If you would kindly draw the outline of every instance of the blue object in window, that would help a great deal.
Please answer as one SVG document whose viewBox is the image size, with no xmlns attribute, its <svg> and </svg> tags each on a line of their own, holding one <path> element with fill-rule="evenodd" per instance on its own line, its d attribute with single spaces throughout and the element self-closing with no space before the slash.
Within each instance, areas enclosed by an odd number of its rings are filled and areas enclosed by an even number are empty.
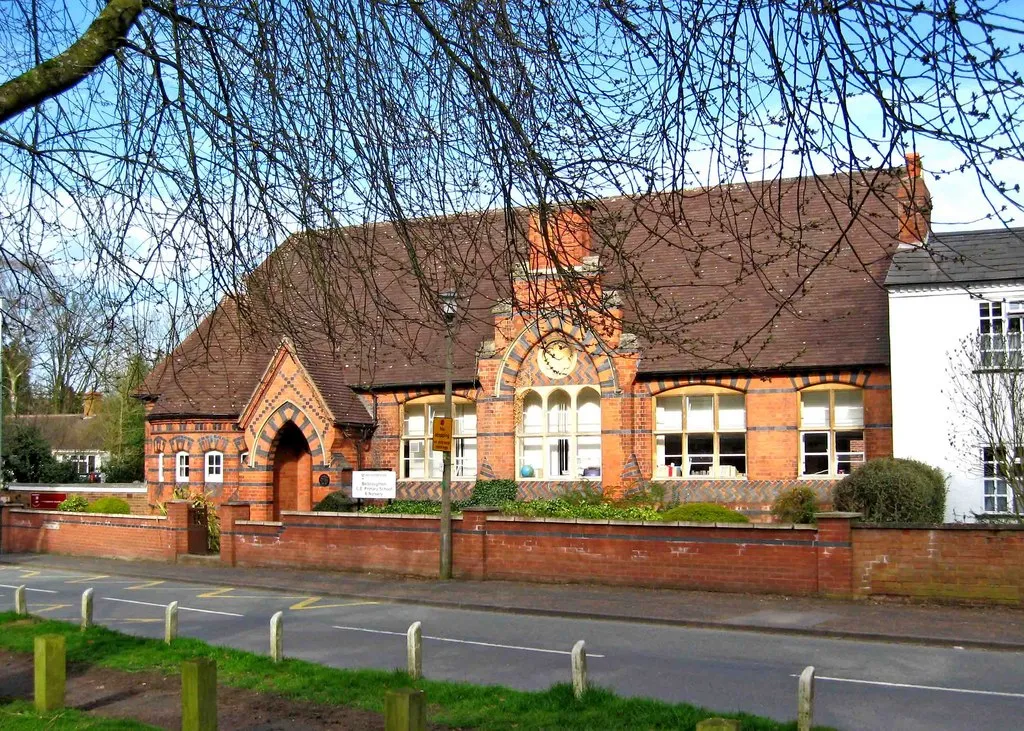
<svg viewBox="0 0 1024 731">
<path fill-rule="evenodd" d="M 535 473 L 533 466 L 529 465 L 523 465 L 520 470 L 521 477 L 526 478 L 530 478 L 534 477 Z"/>
</svg>

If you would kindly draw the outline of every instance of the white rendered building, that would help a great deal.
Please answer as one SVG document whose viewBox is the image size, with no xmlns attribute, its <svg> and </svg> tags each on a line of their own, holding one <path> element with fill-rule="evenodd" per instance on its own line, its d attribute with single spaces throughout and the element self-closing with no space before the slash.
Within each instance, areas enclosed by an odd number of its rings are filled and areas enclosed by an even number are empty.
<svg viewBox="0 0 1024 731">
<path fill-rule="evenodd" d="M 997 362 L 1020 368 L 1024 317 L 1024 228 L 950 233 L 930 236 L 926 243 L 897 253 L 886 278 L 889 303 L 894 457 L 913 458 L 942 469 L 949 476 L 946 520 L 971 522 L 977 515 L 1005 513 L 1013 510 L 1013 495 L 995 467 L 990 446 L 978 442 L 964 416 L 962 389 L 954 384 L 954 373 L 963 368 L 962 348 L 978 348 L 981 356 L 977 363 Z"/>
</svg>

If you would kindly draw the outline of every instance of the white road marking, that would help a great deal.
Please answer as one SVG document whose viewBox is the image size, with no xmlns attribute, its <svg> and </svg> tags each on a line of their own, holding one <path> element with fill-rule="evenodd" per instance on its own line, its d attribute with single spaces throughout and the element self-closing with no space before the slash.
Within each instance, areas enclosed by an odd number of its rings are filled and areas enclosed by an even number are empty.
<svg viewBox="0 0 1024 731">
<path fill-rule="evenodd" d="M 25 591 L 31 592 L 35 592 L 51 594 L 57 594 L 58 592 L 54 590 L 50 590 L 34 588 L 26 587 Z M 13 585 L 0 584 L 0 588 L 18 589 L 19 586 Z"/>
<path fill-rule="evenodd" d="M 565 655 L 571 655 L 571 651 L 556 650 L 540 648 L 501 644 L 424 635 L 421 639 L 497 648 Z M 379 630 L 346 626 L 333 626 L 334 629 L 399 636 L 406 636 L 407 632 L 400 632 Z M 604 658 L 605 655 L 587 652 L 587 658 Z"/>
<path fill-rule="evenodd" d="M 1006 692 L 936 686 L 878 681 L 822 676 L 816 676 L 816 680 L 887 687 L 937 691 L 966 694 L 1016 698 L 1024 698 L 1024 693 Z M 789 677 L 799 677 L 795 673 Z"/>
<path fill-rule="evenodd" d="M 188 611 L 207 614 L 236 617 L 243 617 L 246 615 L 235 613 L 179 606 L 179 611 Z M 101 599 L 109 601 L 138 605 L 155 607 L 166 608 L 166 604 L 155 603 L 133 600 L 129 600 L 110 597 L 98 597 Z"/>
</svg>

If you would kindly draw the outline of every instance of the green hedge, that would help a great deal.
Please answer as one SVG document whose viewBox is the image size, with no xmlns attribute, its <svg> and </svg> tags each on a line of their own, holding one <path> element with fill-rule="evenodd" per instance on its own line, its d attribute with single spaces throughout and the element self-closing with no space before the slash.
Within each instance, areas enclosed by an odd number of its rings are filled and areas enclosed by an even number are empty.
<svg viewBox="0 0 1024 731">
<path fill-rule="evenodd" d="M 618 506 L 607 503 L 596 503 L 578 502 L 571 499 L 555 498 L 548 500 L 538 500 L 522 502 L 509 502 L 501 505 L 502 513 L 515 516 L 625 520 L 634 521 L 659 521 L 660 515 L 654 508 L 646 506 Z"/>
<path fill-rule="evenodd" d="M 85 512 L 94 513 L 117 514 L 130 514 L 131 510 L 128 502 L 119 498 L 109 496 L 97 500 L 90 504 Z"/>
<path fill-rule="evenodd" d="M 748 523 L 749 519 L 745 515 L 721 505 L 710 503 L 685 503 L 666 511 L 660 515 L 660 519 L 667 522 L 681 521 L 707 523 Z"/>
<path fill-rule="evenodd" d="M 501 480 L 477 480 L 467 505 L 476 506 L 490 506 L 497 507 L 507 502 L 516 501 L 518 493 L 516 481 L 507 479 Z"/>
<path fill-rule="evenodd" d="M 834 503 L 836 510 L 862 513 L 863 521 L 879 523 L 942 523 L 945 515 L 946 479 L 941 470 L 915 460 L 895 458 L 884 458 L 868 461 L 836 485 Z"/>
</svg>

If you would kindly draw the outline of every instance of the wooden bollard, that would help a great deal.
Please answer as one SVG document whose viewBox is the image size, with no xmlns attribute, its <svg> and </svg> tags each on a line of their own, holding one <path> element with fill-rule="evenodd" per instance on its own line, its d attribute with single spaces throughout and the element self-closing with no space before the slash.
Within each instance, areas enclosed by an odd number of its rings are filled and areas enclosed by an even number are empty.
<svg viewBox="0 0 1024 731">
<path fill-rule="evenodd" d="M 580 640 L 574 646 L 571 653 L 572 684 L 574 695 L 578 700 L 587 692 L 587 668 L 585 646 L 584 640 Z"/>
<path fill-rule="evenodd" d="M 15 612 L 19 615 L 25 616 L 28 614 L 25 593 L 26 588 L 24 584 L 16 588 L 14 597 L 15 601 Z"/>
<path fill-rule="evenodd" d="M 703 720 L 696 725 L 696 731 L 740 731 L 741 727 L 740 721 L 735 719 L 712 718 Z"/>
<path fill-rule="evenodd" d="M 392 691 L 387 691 L 385 695 L 385 710 L 384 715 L 385 731 L 426 731 L 426 705 L 424 691 L 412 689 L 400 689 Z"/>
<path fill-rule="evenodd" d="M 181 699 L 182 720 L 181 725 L 182 731 L 215 731 L 217 727 L 217 693 L 216 662 L 208 658 L 183 661 L 181 671 L 182 692 Z"/>
<path fill-rule="evenodd" d="M 415 680 L 422 678 L 422 642 L 421 623 L 417 620 L 409 628 L 407 632 L 407 670 L 410 677 Z"/>
<path fill-rule="evenodd" d="M 798 683 L 798 710 L 797 725 L 798 731 L 810 731 L 813 725 L 813 709 L 815 668 L 808 665 L 801 674 Z"/>
<path fill-rule="evenodd" d="M 173 601 L 165 608 L 165 627 L 164 640 L 166 644 L 170 644 L 177 637 L 178 631 L 178 601 Z"/>
<path fill-rule="evenodd" d="M 80 627 L 83 632 L 93 625 L 93 596 L 94 592 L 93 588 L 88 588 L 83 593 L 81 599 L 81 617 Z"/>
<path fill-rule="evenodd" d="M 65 637 L 59 635 L 39 635 L 34 639 L 34 697 L 36 710 L 43 713 L 64 708 L 66 677 Z"/>
<path fill-rule="evenodd" d="M 274 662 L 279 662 L 283 660 L 283 612 L 279 611 L 272 616 L 270 622 L 270 653 Z"/>
</svg>

